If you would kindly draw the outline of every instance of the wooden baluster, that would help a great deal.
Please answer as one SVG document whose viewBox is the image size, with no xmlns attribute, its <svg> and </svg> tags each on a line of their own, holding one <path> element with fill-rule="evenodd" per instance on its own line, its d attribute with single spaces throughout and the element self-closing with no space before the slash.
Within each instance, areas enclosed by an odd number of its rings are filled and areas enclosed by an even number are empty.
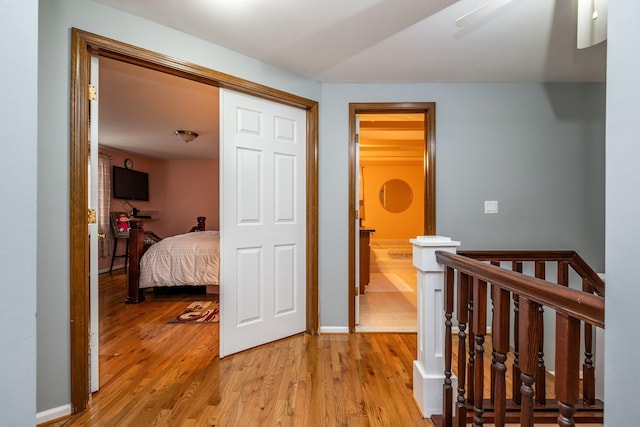
<svg viewBox="0 0 640 427">
<path fill-rule="evenodd" d="M 468 372 L 467 376 L 468 380 L 468 386 L 467 401 L 469 405 L 474 406 L 475 404 L 475 388 L 474 383 L 475 373 L 475 345 L 474 322 L 474 308 L 473 293 L 474 283 L 472 278 L 470 278 L 470 285 L 468 305 L 469 320 L 468 349 L 469 354 L 468 361 Z"/>
<path fill-rule="evenodd" d="M 573 418 L 579 398 L 579 352 L 575 350 L 580 347 L 580 321 L 570 316 L 558 313 L 556 316 L 556 368 L 555 389 L 560 413 L 558 417 L 558 425 L 565 427 L 571 427 L 576 426 Z"/>
<path fill-rule="evenodd" d="M 513 331 L 514 337 L 514 358 L 512 368 L 512 399 L 515 404 L 520 405 L 521 401 L 521 374 L 519 364 L 519 296 L 513 293 L 514 311 L 514 326 Z M 516 272 L 522 273 L 523 269 L 523 266 L 521 262 L 512 262 L 512 270 Z"/>
<path fill-rule="evenodd" d="M 458 369 L 458 392 L 455 413 L 455 423 L 456 427 L 466 427 L 467 408 L 465 396 L 466 368 L 466 326 L 469 319 L 469 275 L 460 273 L 458 280 L 458 287 L 457 292 L 458 302 L 457 307 L 459 335 L 458 344 L 458 359 L 457 363 Z"/>
<path fill-rule="evenodd" d="M 473 280 L 473 300 L 474 304 L 473 319 L 473 329 L 475 337 L 475 354 L 477 367 L 474 372 L 474 415 L 473 426 L 482 426 L 484 410 L 483 406 L 484 392 L 484 342 L 486 333 L 487 289 L 487 283 L 474 277 Z"/>
<path fill-rule="evenodd" d="M 130 226 L 128 243 L 129 245 L 129 257 L 128 264 L 129 268 L 128 277 L 128 294 L 125 303 L 129 304 L 133 304 L 141 302 L 145 300 L 142 290 L 139 287 L 140 267 L 140 258 L 143 252 L 145 235 L 142 220 L 131 221 Z"/>
<path fill-rule="evenodd" d="M 544 310 L 541 304 L 539 305 L 538 314 L 538 321 L 540 325 L 540 334 L 539 341 L 537 346 L 538 350 L 535 391 L 536 389 L 536 402 L 542 405 L 546 405 L 546 369 L 544 361 Z M 546 279 L 546 265 L 544 261 L 535 261 L 535 277 L 544 280 Z"/>
<path fill-rule="evenodd" d="M 452 363 L 452 315 L 454 304 L 454 269 L 448 266 L 445 271 L 444 298 L 445 324 L 445 350 L 444 359 L 445 367 L 444 374 L 445 376 L 443 386 L 443 426 L 452 426 L 452 419 L 453 409 L 452 405 L 453 397 L 453 392 L 451 376 L 452 376 L 452 371 L 451 367 Z"/>
<path fill-rule="evenodd" d="M 558 261 L 557 272 L 557 283 L 564 286 L 568 286 L 569 282 L 569 266 L 568 262 L 564 261 Z"/>
<path fill-rule="evenodd" d="M 558 261 L 557 266 L 557 284 L 568 287 L 569 283 L 569 263 L 566 261 Z M 556 353 L 559 351 L 556 347 Z M 556 366 L 556 371 L 558 369 Z"/>
<path fill-rule="evenodd" d="M 595 370 L 593 362 L 593 326 L 587 323 L 584 323 L 585 351 L 585 359 L 583 365 L 583 403 L 586 405 L 595 405 Z M 594 287 L 588 279 L 583 278 L 583 292 L 594 293 Z"/>
<path fill-rule="evenodd" d="M 494 312 L 492 328 L 492 337 L 494 350 L 495 364 L 494 401 L 495 426 L 504 426 L 506 419 L 506 376 L 507 368 L 505 363 L 507 359 L 507 354 L 509 350 L 510 322 L 510 292 L 494 287 Z"/>
<path fill-rule="evenodd" d="M 495 402 L 495 392 L 494 388 L 496 376 L 496 368 L 495 366 L 497 362 L 496 357 L 496 351 L 495 344 L 492 348 L 492 357 L 490 371 L 490 400 L 492 404 Z M 494 307 L 495 309 L 494 300 L 494 296 L 495 288 L 492 283 L 490 290 L 492 313 L 492 320 L 494 316 Z M 490 263 L 495 266 L 500 267 L 500 261 L 491 261 Z M 493 319 L 492 322 L 493 325 Z"/>
<path fill-rule="evenodd" d="M 537 365 L 537 348 L 540 334 L 538 318 L 538 304 L 523 297 L 519 298 L 519 309 L 520 315 L 519 332 L 520 366 L 522 383 L 521 390 L 521 417 L 520 424 L 525 427 L 534 427 L 534 397 L 535 393 L 533 387 Z"/>
</svg>

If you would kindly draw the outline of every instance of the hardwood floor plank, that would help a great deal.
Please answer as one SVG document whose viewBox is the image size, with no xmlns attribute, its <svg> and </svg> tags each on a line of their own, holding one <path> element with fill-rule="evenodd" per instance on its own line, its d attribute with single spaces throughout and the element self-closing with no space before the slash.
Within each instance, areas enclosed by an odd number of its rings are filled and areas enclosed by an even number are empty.
<svg viewBox="0 0 640 427">
<path fill-rule="evenodd" d="M 144 292 L 148 301 L 133 305 L 124 304 L 126 293 L 126 276 L 120 271 L 111 276 L 102 274 L 100 288 L 100 390 L 90 398 L 89 410 L 47 426 L 274 426 L 432 426 L 431 421 L 423 419 L 412 397 L 412 362 L 416 354 L 416 334 L 297 335 L 220 359 L 218 350 L 219 324 L 183 325 L 166 323 L 191 302 L 212 297 L 204 294 Z"/>
<path fill-rule="evenodd" d="M 431 421 L 422 418 L 412 394 L 413 362 L 417 353 L 416 334 L 363 333 L 310 336 L 301 334 L 220 359 L 218 350 L 219 324 L 183 325 L 166 323 L 191 302 L 215 297 L 190 293 L 146 293 L 147 301 L 136 305 L 124 305 L 126 276 L 121 273 L 101 276 L 100 315 L 100 391 L 92 395 L 87 412 L 46 424 L 51 427 L 66 426 L 196 426 L 200 427 L 243 426 L 432 426 Z M 550 398 L 554 389 L 553 376 L 547 375 L 547 394 Z M 491 341 L 488 335 L 484 350 L 490 353 Z M 511 376 L 507 371 L 507 389 L 510 396 Z M 454 361 L 457 353 L 457 336 L 454 334 Z M 490 356 L 485 361 L 485 371 L 488 376 Z"/>
</svg>

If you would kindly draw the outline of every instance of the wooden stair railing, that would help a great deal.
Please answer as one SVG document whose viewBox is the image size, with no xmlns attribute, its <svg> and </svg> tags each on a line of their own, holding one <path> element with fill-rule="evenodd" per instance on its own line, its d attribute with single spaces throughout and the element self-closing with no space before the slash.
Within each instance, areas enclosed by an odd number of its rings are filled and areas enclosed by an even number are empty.
<svg viewBox="0 0 640 427">
<path fill-rule="evenodd" d="M 535 277 L 546 280 L 546 262 L 557 262 L 557 283 L 567 287 L 569 283 L 569 267 L 581 278 L 583 292 L 604 296 L 605 292 L 605 286 L 603 281 L 575 251 L 460 251 L 459 254 L 481 261 L 488 261 L 495 265 L 500 266 L 502 262 L 511 262 L 512 270 L 522 273 L 524 262 L 534 262 Z M 588 405 L 595 405 L 595 369 L 593 363 L 593 326 L 584 322 L 585 358 L 583 365 L 583 401 Z M 536 401 L 541 404 L 545 404 L 545 372 L 543 347 L 544 337 L 541 334 L 539 346 L 536 389 Z M 515 401 L 519 404 L 519 390 L 520 384 L 518 379 L 514 384 Z M 514 295 L 515 315 L 517 316 L 518 295 Z M 543 307 L 540 307 L 540 321 L 542 322 Z M 517 363 L 513 366 L 517 371 Z M 514 371 L 514 377 L 519 377 Z"/>
<path fill-rule="evenodd" d="M 524 426 L 533 426 L 534 422 L 547 423 L 556 420 L 560 426 L 573 426 L 575 422 L 602 422 L 603 403 L 595 399 L 595 375 L 592 345 L 593 326 L 604 328 L 604 282 L 574 251 L 462 251 L 457 254 L 437 250 L 435 259 L 445 267 L 444 309 L 445 313 L 445 379 L 443 387 L 443 414 L 432 418 L 437 425 L 463 427 L 469 422 L 481 427 L 486 421 L 502 427 L 506 422 L 518 422 Z M 546 373 L 543 349 L 543 306 L 556 311 L 555 399 L 547 399 L 545 383 Z M 453 400 L 452 374 L 453 340 L 452 333 L 454 307 L 458 322 L 457 375 L 457 397 Z M 581 324 L 585 326 L 585 360 L 583 364 L 583 386 L 581 403 L 579 387 Z M 507 379 L 507 363 L 511 332 L 513 332 L 512 389 L 508 400 Z M 546 280 L 546 262 L 557 262 L 557 284 Z M 492 315 L 491 335 L 492 353 L 485 352 L 485 340 L 488 314 Z M 568 288 L 570 267 L 582 280 L 582 290 Z M 489 396 L 485 396 L 484 360 L 491 357 Z M 533 262 L 534 277 L 522 274 L 525 262 Z M 511 331 L 511 299 L 513 299 L 513 331 Z M 512 270 L 501 268 L 501 263 L 511 263 Z M 487 309 L 488 298 L 492 303 L 490 314 Z"/>
</svg>

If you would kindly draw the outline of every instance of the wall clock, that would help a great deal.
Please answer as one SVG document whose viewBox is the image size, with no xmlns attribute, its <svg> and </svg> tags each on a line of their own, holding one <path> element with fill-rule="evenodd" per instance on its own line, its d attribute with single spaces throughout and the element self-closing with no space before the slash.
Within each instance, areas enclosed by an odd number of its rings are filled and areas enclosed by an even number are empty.
<svg viewBox="0 0 640 427">
<path fill-rule="evenodd" d="M 130 158 L 126 158 L 128 159 L 125 159 L 124 164 L 127 169 L 132 169 L 133 167 L 133 162 Z"/>
</svg>

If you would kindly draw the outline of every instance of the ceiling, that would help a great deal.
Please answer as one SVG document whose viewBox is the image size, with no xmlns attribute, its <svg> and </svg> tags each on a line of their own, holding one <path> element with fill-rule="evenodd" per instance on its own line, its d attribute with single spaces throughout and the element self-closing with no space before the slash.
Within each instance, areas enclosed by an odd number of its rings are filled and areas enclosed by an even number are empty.
<svg viewBox="0 0 640 427">
<path fill-rule="evenodd" d="M 485 14 L 477 14 L 463 26 L 455 25 L 457 20 L 489 0 L 249 0 L 96 0 L 102 3 L 192 35 L 315 80 L 326 82 L 553 82 L 605 81 L 606 42 L 581 51 L 576 48 L 578 0 L 490 0 Z"/>
<path fill-rule="evenodd" d="M 216 87 L 107 58 L 100 58 L 99 101 L 99 144 L 110 147 L 147 156 L 168 159 L 197 159 L 218 157 L 219 113 L 219 92 Z M 186 143 L 174 134 L 174 130 L 190 130 L 199 134 L 196 140 Z"/>
<path fill-rule="evenodd" d="M 425 150 L 425 131 L 424 122 L 425 118 L 423 113 L 403 113 L 401 114 L 360 114 L 360 146 L 360 163 L 364 165 L 379 162 L 389 163 L 394 162 L 414 162 L 423 163 Z"/>
<path fill-rule="evenodd" d="M 503 82 L 602 82 L 606 80 L 606 42 L 584 49 L 576 49 L 578 0 L 321 0 L 180 0 L 95 0 L 104 4 L 181 31 L 312 79 L 330 83 Z M 134 145 L 142 145 L 141 152 L 159 157 L 217 157 L 217 125 L 218 103 L 216 88 L 101 58 L 100 143 L 134 151 Z M 176 128 L 197 131 L 201 136 L 187 145 L 172 133 Z M 455 22 L 477 8 L 481 9 L 456 24 Z"/>
</svg>

